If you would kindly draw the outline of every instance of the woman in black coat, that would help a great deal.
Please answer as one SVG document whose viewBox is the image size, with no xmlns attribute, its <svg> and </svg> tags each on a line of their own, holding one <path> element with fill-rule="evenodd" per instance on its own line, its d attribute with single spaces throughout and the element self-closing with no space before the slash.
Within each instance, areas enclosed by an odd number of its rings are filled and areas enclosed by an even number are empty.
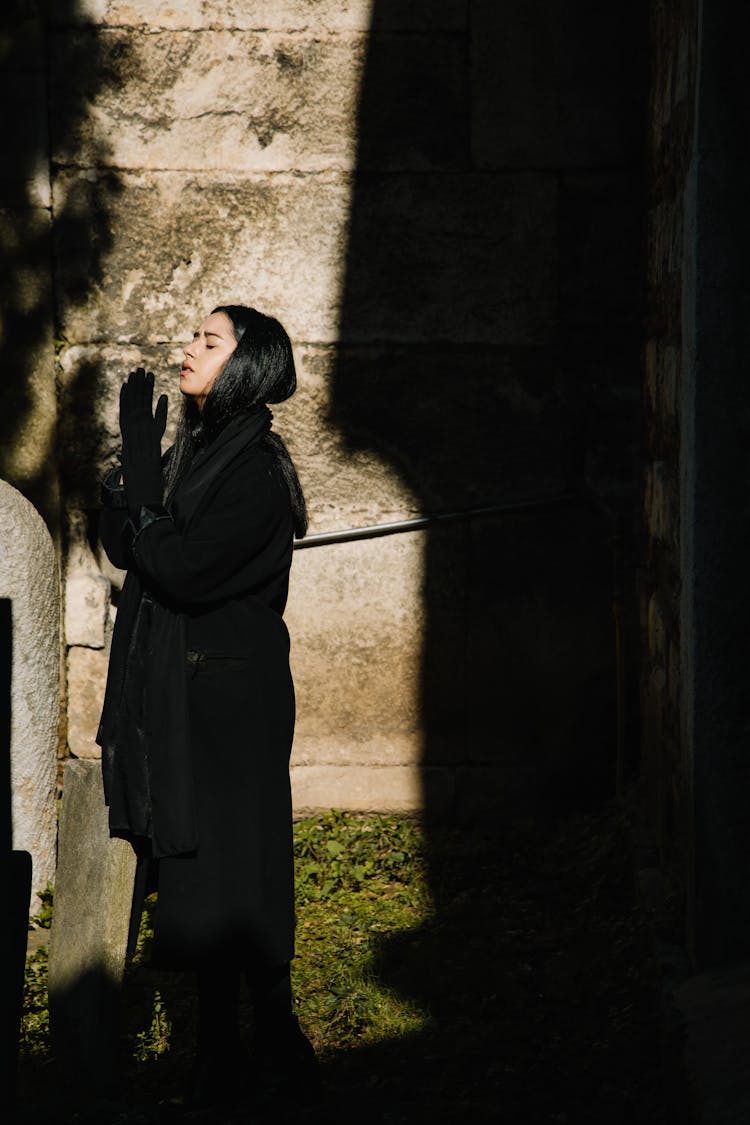
<svg viewBox="0 0 750 1125">
<path fill-rule="evenodd" d="M 130 375 L 121 392 L 122 464 L 104 478 L 101 540 L 113 564 L 128 570 L 118 610 L 99 737 L 111 833 L 131 840 L 140 860 L 134 919 L 139 917 L 146 877 L 159 879 L 152 958 L 161 967 L 197 971 L 199 1014 L 197 1057 L 189 1098 L 194 1105 L 236 1094 L 245 1070 L 236 1022 L 240 974 L 247 975 L 264 1066 L 255 1074 L 259 1090 L 314 1096 L 318 1089 L 314 1055 L 293 1014 L 288 965 L 294 951 L 292 828 L 288 764 L 294 724 L 294 696 L 288 661 L 289 639 L 283 620 L 294 534 L 305 534 L 306 510 L 296 473 L 281 439 L 270 431 L 271 415 L 265 403 L 286 400 L 297 385 L 289 337 L 277 321 L 243 306 L 219 306 L 204 320 L 185 349 L 179 384 L 185 402 L 174 446 L 161 458 L 168 400 L 162 396 L 153 412 L 153 376 L 140 369 Z"/>
</svg>

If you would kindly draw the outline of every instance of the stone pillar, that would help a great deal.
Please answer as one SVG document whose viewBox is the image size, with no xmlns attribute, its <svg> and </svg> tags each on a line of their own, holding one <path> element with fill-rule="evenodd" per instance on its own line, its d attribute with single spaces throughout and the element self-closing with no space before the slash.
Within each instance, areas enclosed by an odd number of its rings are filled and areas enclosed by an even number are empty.
<svg viewBox="0 0 750 1125">
<path fill-rule="evenodd" d="M 643 592 L 644 761 L 663 865 L 688 894 L 687 938 L 695 966 L 707 968 L 746 956 L 750 909 L 750 816 L 748 806 L 747 636 L 750 629 L 750 602 L 745 574 L 750 546 L 750 530 L 746 516 L 750 458 L 750 417 L 746 405 L 750 346 L 745 275 L 750 239 L 747 199 L 750 175 L 746 141 L 750 109 L 743 54 L 748 16 L 724 0 L 706 6 L 697 0 L 661 1 L 653 5 L 649 249 L 649 337 L 646 344 L 645 527 L 648 537 Z"/>
<path fill-rule="evenodd" d="M 0 596 L 11 601 L 12 626 L 11 733 L 11 761 L 13 848 L 30 852 L 33 864 L 32 892 L 45 887 L 48 880 L 54 880 L 56 855 L 56 779 L 60 688 L 59 675 L 60 628 L 59 581 L 54 546 L 46 525 L 31 504 L 5 481 L 0 483 Z"/>
<path fill-rule="evenodd" d="M 687 219 L 690 208 L 689 177 L 693 141 L 696 91 L 697 11 L 694 0 L 682 0 L 678 3 L 659 3 L 652 6 L 652 36 L 653 74 L 649 109 L 650 195 L 652 202 L 648 218 L 648 316 L 645 350 L 644 457 L 644 526 L 647 564 L 641 579 L 641 614 L 642 756 L 650 818 L 665 866 L 674 872 L 683 866 L 688 849 L 689 795 L 680 717 L 682 704 L 681 657 L 687 638 L 680 630 L 681 495 L 685 485 L 679 466 L 684 377 L 690 359 L 686 349 L 685 320 L 689 310 L 683 298 L 687 281 L 685 274 L 690 235 Z"/>
</svg>

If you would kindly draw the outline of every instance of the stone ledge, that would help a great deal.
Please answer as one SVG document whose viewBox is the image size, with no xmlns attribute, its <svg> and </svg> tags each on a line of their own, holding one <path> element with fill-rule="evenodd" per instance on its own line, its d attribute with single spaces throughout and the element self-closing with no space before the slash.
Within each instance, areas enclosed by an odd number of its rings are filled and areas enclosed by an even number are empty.
<svg viewBox="0 0 750 1125">
<path fill-rule="evenodd" d="M 291 775 L 294 812 L 296 816 L 309 814 L 332 808 L 340 808 L 352 811 L 416 811 L 422 807 L 422 795 L 418 769 L 414 766 L 390 766 L 379 768 L 356 766 L 332 766 L 302 765 L 291 767 Z"/>
<path fill-rule="evenodd" d="M 336 808 L 359 812 L 382 812 L 411 813 L 420 812 L 427 806 L 432 815 L 447 815 L 453 803 L 453 772 L 448 769 L 430 769 L 423 771 L 413 765 L 376 768 L 352 766 L 292 766 L 291 773 L 294 814 L 296 818 Z"/>
<path fill-rule="evenodd" d="M 294 815 L 298 818 L 336 808 L 354 812 L 424 813 L 432 819 L 473 823 L 493 818 L 500 812 L 507 814 L 525 807 L 527 799 L 538 791 L 539 773 L 531 769 L 508 767 L 485 767 L 427 766 L 415 762 L 409 765 L 370 766 L 358 765 L 292 765 L 291 772 Z"/>
</svg>

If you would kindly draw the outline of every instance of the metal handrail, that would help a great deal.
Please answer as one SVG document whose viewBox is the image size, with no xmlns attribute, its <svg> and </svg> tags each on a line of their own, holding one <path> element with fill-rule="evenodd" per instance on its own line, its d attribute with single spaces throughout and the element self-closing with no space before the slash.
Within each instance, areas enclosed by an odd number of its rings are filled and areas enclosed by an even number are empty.
<svg viewBox="0 0 750 1125">
<path fill-rule="evenodd" d="M 447 523 L 466 522 L 473 519 L 506 514 L 516 514 L 571 502 L 581 498 L 581 492 L 565 492 L 530 500 L 471 508 L 451 512 L 437 513 L 386 523 L 312 534 L 294 542 L 294 548 L 298 550 L 338 543 L 369 539 L 418 530 Z"/>
</svg>

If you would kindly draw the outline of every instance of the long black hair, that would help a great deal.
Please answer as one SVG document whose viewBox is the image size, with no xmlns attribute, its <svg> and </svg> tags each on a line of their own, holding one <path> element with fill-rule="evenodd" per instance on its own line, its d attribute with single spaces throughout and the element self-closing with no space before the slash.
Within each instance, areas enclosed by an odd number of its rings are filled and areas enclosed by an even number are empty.
<svg viewBox="0 0 750 1125">
<path fill-rule="evenodd" d="M 206 397 L 201 411 L 191 397 L 185 396 L 175 439 L 166 468 L 166 500 L 171 499 L 179 482 L 184 476 L 197 452 L 214 438 L 233 417 L 265 403 L 276 403 L 288 399 L 296 390 L 296 373 L 291 343 L 285 330 L 277 320 L 249 307 L 237 305 L 221 305 L 213 309 L 212 313 L 222 312 L 229 318 L 237 345 Z M 262 438 L 262 444 L 272 451 L 278 463 L 289 492 L 296 537 L 301 538 L 307 530 L 307 513 L 303 492 L 293 463 L 282 439 L 272 431 Z"/>
</svg>

